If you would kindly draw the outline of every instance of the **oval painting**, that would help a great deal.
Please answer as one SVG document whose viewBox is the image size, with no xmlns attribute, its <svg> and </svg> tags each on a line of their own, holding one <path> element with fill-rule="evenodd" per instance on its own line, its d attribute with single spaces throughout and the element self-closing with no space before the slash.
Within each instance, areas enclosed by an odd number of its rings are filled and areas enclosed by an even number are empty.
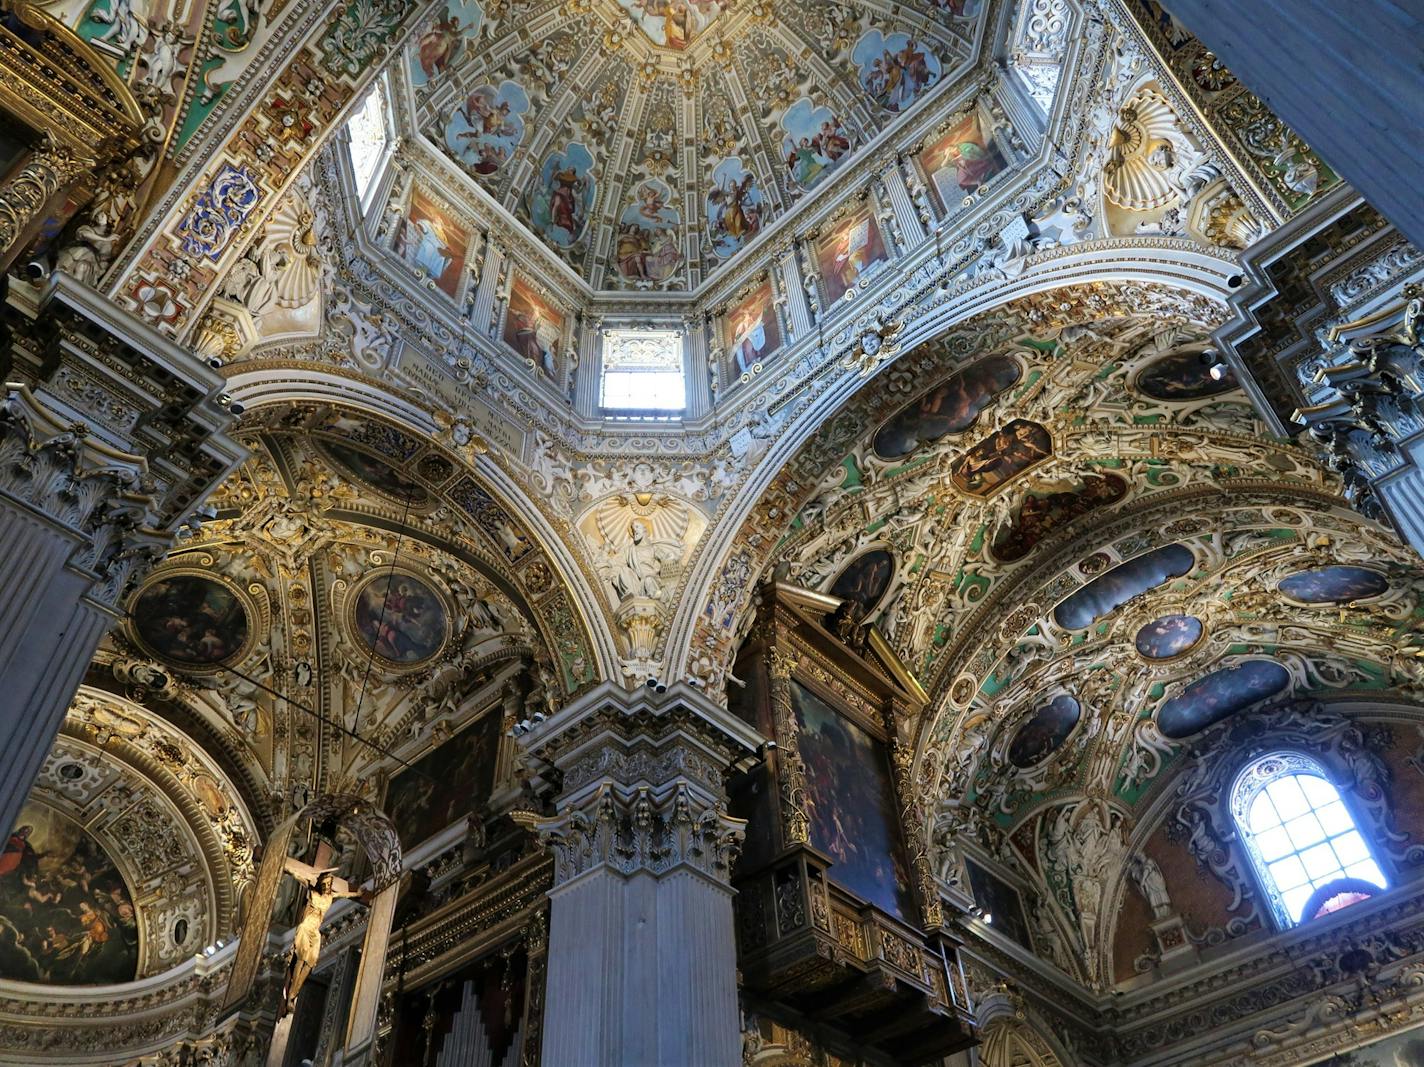
<svg viewBox="0 0 1424 1067">
<path fill-rule="evenodd" d="M 1174 578 L 1187 574 L 1194 566 L 1194 555 L 1183 545 L 1173 544 L 1152 551 L 1118 565 L 1090 582 L 1059 604 L 1054 613 L 1055 622 L 1067 629 L 1080 629 L 1107 615 L 1132 599 Z"/>
<path fill-rule="evenodd" d="M 324 440 L 320 446 L 334 462 L 347 473 L 381 493 L 413 506 L 420 506 L 428 501 L 428 493 L 422 486 L 407 477 L 389 462 L 363 451 L 339 442 Z"/>
<path fill-rule="evenodd" d="M 1379 596 L 1388 591 L 1389 585 L 1384 576 L 1368 568 L 1353 566 L 1329 566 L 1300 572 L 1282 579 L 1278 587 L 1279 591 L 1290 599 L 1307 604 L 1341 604 Z"/>
<path fill-rule="evenodd" d="M 1169 614 L 1148 623 L 1139 630 L 1135 638 L 1135 647 L 1140 655 L 1148 659 L 1167 659 L 1182 654 L 1197 644 L 1204 631 L 1203 623 L 1193 615 Z"/>
<path fill-rule="evenodd" d="M 968 429 L 993 397 L 1016 383 L 1022 374 L 1019 363 L 1011 357 L 1000 355 L 983 360 L 956 374 L 937 387 L 901 409 L 882 425 L 875 435 L 872 448 L 883 459 L 896 459 L 909 455 L 921 446 L 947 435 Z"/>
<path fill-rule="evenodd" d="M 1277 663 L 1263 660 L 1250 660 L 1211 673 L 1188 685 L 1180 694 L 1163 705 L 1157 716 L 1158 729 L 1166 737 L 1172 739 L 1186 738 L 1254 704 L 1280 693 L 1288 686 L 1290 678 L 1288 671 Z"/>
<path fill-rule="evenodd" d="M 61 985 L 88 985 L 130 982 L 137 976 L 139 933 L 136 911 L 127 882 L 98 841 L 75 821 L 45 805 L 30 801 L 21 810 L 0 859 L 0 977 L 15 981 Z"/>
<path fill-rule="evenodd" d="M 137 638 L 151 653 L 172 663 L 191 666 L 213 666 L 232 659 L 245 647 L 249 632 L 249 621 L 241 599 L 226 584 L 198 575 L 178 574 L 154 580 L 139 593 L 130 610 L 130 616 Z"/>
<path fill-rule="evenodd" d="M 1229 369 L 1223 378 L 1218 380 L 1211 377 L 1209 364 L 1203 361 L 1201 350 L 1188 350 L 1168 354 L 1147 365 L 1137 376 L 1135 384 L 1139 391 L 1155 399 L 1167 401 L 1184 401 L 1208 398 L 1238 389 L 1238 383 Z"/>
<path fill-rule="evenodd" d="M 1008 759 L 1014 766 L 1025 769 L 1037 765 L 1063 745 L 1081 718 L 1080 702 L 1065 693 L 1041 707 L 1018 729 L 1009 746 Z"/>
<path fill-rule="evenodd" d="M 442 600 L 429 586 L 414 576 L 398 573 L 377 575 L 360 588 L 354 597 L 353 620 L 356 632 L 371 651 L 389 662 L 405 665 L 424 661 L 438 653 L 444 643 L 448 628 L 448 618 Z"/>
<path fill-rule="evenodd" d="M 877 549 L 865 553 L 851 561 L 836 579 L 828 591 L 829 595 L 845 600 L 851 600 L 860 604 L 867 613 L 880 601 L 889 586 L 894 574 L 894 558 L 888 550 Z"/>
</svg>

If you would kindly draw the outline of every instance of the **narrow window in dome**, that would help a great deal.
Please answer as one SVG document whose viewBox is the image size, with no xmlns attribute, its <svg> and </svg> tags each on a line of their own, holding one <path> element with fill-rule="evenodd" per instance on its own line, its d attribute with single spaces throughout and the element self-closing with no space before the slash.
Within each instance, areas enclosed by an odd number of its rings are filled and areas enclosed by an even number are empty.
<svg viewBox="0 0 1424 1067">
<path fill-rule="evenodd" d="M 1318 763 L 1300 753 L 1283 752 L 1263 756 L 1247 766 L 1238 777 L 1231 796 L 1231 812 L 1279 926 L 1287 928 L 1363 900 L 1387 888 L 1388 883 L 1350 809 Z"/>
<path fill-rule="evenodd" d="M 350 139 L 350 156 L 358 199 L 364 200 L 389 139 L 383 84 L 379 79 L 347 123 Z"/>
<path fill-rule="evenodd" d="M 681 413 L 686 408 L 686 386 L 684 377 L 682 336 L 680 332 L 668 330 L 609 330 L 604 333 L 600 404 L 605 413 L 614 417 L 635 418 L 669 418 Z"/>
</svg>

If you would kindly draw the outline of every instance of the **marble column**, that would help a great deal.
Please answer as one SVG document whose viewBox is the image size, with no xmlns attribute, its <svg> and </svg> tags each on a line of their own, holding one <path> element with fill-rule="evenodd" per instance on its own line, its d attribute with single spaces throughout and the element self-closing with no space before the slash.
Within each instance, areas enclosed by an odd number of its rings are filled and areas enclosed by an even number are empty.
<svg viewBox="0 0 1424 1067">
<path fill-rule="evenodd" d="M 743 823 L 726 815 L 725 777 L 735 762 L 752 754 L 761 741 L 754 732 L 696 690 L 681 683 L 663 694 L 604 686 L 529 731 L 523 739 L 527 765 L 537 784 L 557 789 L 556 814 L 535 824 L 556 855 L 555 886 L 552 890 L 542 1062 L 569 1067 L 639 1067 L 673 1063 L 696 1067 L 734 1067 L 742 1062 L 730 867 L 742 837 Z"/>
<path fill-rule="evenodd" d="M 72 698 L 104 634 L 120 618 L 122 598 L 171 543 L 181 523 L 244 454 L 222 431 L 233 416 L 212 402 L 223 385 L 216 373 L 71 279 L 57 275 L 42 293 L 23 287 L 10 293 L 0 354 L 0 546 L 0 607 L 5 620 L 0 636 L 0 824 L 9 830 L 52 744 Z"/>
<path fill-rule="evenodd" d="M 1424 10 L 1407 0 L 1355 0 L 1349 3 L 1326 3 L 1316 0 L 1164 0 L 1164 5 L 1252 91 L 1417 246 L 1424 247 L 1424 185 L 1419 180 L 1421 161 L 1418 132 L 1424 128 L 1424 96 L 1419 83 L 1424 66 Z"/>
</svg>

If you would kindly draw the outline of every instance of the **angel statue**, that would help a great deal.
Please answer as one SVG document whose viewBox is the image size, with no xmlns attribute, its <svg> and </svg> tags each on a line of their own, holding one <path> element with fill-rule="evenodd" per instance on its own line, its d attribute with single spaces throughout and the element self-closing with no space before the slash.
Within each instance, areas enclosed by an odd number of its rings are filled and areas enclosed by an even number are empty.
<svg viewBox="0 0 1424 1067">
<path fill-rule="evenodd" d="M 284 988 L 283 1001 L 278 1018 L 294 1013 L 300 989 L 318 961 L 321 948 L 321 927 L 327 912 L 335 900 L 341 898 L 358 899 L 369 905 L 370 895 L 366 890 L 350 891 L 344 880 L 340 880 L 341 888 L 337 888 L 338 880 L 333 877 L 334 868 L 318 869 L 290 857 L 283 862 L 285 871 L 308 889 L 296 930 Z"/>
</svg>

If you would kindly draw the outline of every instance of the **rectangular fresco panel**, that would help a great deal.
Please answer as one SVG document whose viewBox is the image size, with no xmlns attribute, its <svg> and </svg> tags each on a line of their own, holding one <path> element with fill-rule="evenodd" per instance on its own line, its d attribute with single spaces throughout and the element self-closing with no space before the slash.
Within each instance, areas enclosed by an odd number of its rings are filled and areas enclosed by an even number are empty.
<svg viewBox="0 0 1424 1067">
<path fill-rule="evenodd" d="M 736 305 L 726 315 L 724 321 L 725 343 L 734 360 L 739 373 L 747 373 L 756 364 L 763 362 L 779 348 L 782 340 L 770 283 L 765 282 Z"/>
<path fill-rule="evenodd" d="M 415 273 L 431 278 L 441 290 L 453 299 L 457 295 L 469 240 L 469 232 L 461 225 L 454 221 L 421 190 L 415 189 L 404 219 L 398 230 L 394 249 Z"/>
<path fill-rule="evenodd" d="M 936 142 L 923 150 L 919 157 L 922 168 L 932 184 L 943 211 L 949 212 L 1007 166 L 1006 160 L 994 140 L 991 129 L 985 129 L 979 110 L 974 110 Z"/>
<path fill-rule="evenodd" d="M 806 774 L 806 805 L 812 846 L 833 859 L 829 877 L 851 892 L 894 916 L 911 921 L 914 913 L 907 862 L 901 841 L 885 745 L 795 680 L 791 684 L 794 711 L 799 728 L 798 743 Z"/>
<path fill-rule="evenodd" d="M 511 290 L 502 339 L 522 357 L 528 360 L 550 378 L 556 378 L 557 355 L 564 332 L 564 315 L 521 278 L 516 276 Z"/>
<path fill-rule="evenodd" d="M 492 787 L 500 717 L 497 711 L 493 711 L 391 778 L 387 791 L 385 809 L 395 824 L 402 848 L 409 850 L 439 832 L 486 800 Z"/>
<path fill-rule="evenodd" d="M 1017 891 L 994 874 L 971 860 L 966 860 L 969 881 L 975 902 L 987 913 L 993 927 L 1024 947 L 1033 950 L 1021 900 Z"/>
<path fill-rule="evenodd" d="M 887 253 L 877 219 L 868 208 L 851 215 L 836 225 L 817 243 L 817 260 L 824 287 L 825 298 L 828 304 L 841 300 L 847 292 L 856 287 L 862 276 L 888 259 Z"/>
</svg>

